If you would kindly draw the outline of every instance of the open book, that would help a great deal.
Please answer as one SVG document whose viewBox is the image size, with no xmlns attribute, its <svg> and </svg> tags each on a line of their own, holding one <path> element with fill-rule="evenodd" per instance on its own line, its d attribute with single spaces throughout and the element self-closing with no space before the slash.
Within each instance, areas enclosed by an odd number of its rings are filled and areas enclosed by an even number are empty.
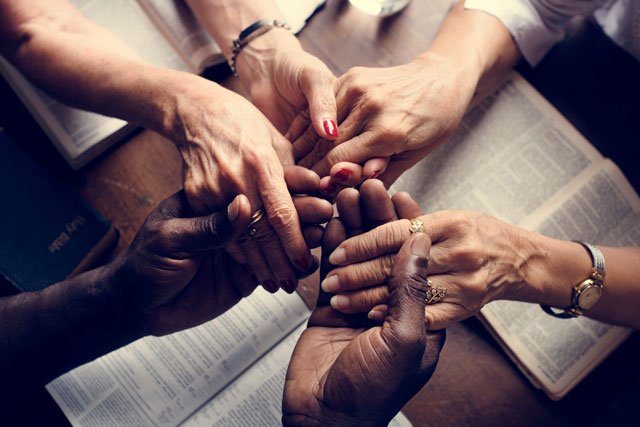
<svg viewBox="0 0 640 427">
<path fill-rule="evenodd" d="M 124 41 L 146 61 L 159 66 L 199 74 L 207 67 L 225 61 L 220 49 L 199 24 L 186 5 L 183 0 L 70 0 L 88 18 L 112 32 Z M 0 71 L 42 128 L 72 168 L 77 169 L 94 158 L 133 129 L 124 121 L 72 108 L 59 103 L 31 84 L 0 55 Z M 281 13 L 294 32 L 301 31 L 307 20 L 325 0 L 276 0 Z"/>
<path fill-rule="evenodd" d="M 146 337 L 74 370 L 51 382 L 46 388 L 74 426 L 221 426 L 225 425 L 241 426 L 280 425 L 283 388 L 289 360 L 298 339 L 311 312 L 299 295 L 283 293 L 270 294 L 259 287 L 252 295 L 218 318 L 194 328 L 163 337 Z M 403 415 L 399 414 L 391 425 L 398 427 L 411 425 Z"/>
<path fill-rule="evenodd" d="M 452 138 L 400 178 L 393 186 L 394 191 L 409 191 L 426 213 L 444 209 L 468 209 L 481 211 L 513 224 L 559 239 L 584 241 L 607 246 L 627 246 L 640 245 L 640 199 L 622 173 L 611 160 L 603 158 L 587 140 L 550 104 L 518 74 L 514 73 L 501 89 L 469 112 Z M 483 308 L 480 317 L 499 343 L 535 386 L 541 388 L 553 399 L 560 399 L 629 336 L 630 329 L 605 324 L 583 317 L 568 320 L 551 317 L 537 305 L 511 301 L 494 301 Z"/>
</svg>

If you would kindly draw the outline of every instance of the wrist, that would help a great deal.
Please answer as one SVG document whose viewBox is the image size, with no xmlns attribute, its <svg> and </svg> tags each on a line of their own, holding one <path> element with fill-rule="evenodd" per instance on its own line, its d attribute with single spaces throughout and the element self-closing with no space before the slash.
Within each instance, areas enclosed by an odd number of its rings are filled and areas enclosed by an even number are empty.
<svg viewBox="0 0 640 427">
<path fill-rule="evenodd" d="M 526 287 L 522 288 L 512 299 L 560 307 L 566 307 L 570 305 L 573 286 L 587 278 L 591 269 L 591 259 L 586 250 L 578 243 L 550 238 L 533 232 L 529 232 L 534 248 L 531 253 L 530 261 L 527 265 L 525 272 Z"/>
<path fill-rule="evenodd" d="M 273 72 L 273 67 L 279 56 L 285 53 L 295 52 L 303 50 L 298 40 L 292 32 L 286 28 L 274 27 L 269 31 L 261 35 L 242 48 L 242 49 L 236 56 L 236 70 L 241 82 L 247 91 L 251 94 L 251 88 L 263 81 L 269 80 Z"/>
</svg>

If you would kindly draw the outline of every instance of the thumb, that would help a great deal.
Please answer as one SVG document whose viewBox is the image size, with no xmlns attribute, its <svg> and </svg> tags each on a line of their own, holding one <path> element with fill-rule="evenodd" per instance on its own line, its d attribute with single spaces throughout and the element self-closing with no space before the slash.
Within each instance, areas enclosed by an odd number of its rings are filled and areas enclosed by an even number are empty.
<svg viewBox="0 0 640 427">
<path fill-rule="evenodd" d="M 318 67 L 306 70 L 301 73 L 300 86 L 307 100 L 309 108 L 309 114 L 313 126 L 318 135 L 327 140 L 334 140 L 338 138 L 337 117 L 337 106 L 335 97 L 334 86 L 336 78 L 323 63 Z"/>
<path fill-rule="evenodd" d="M 413 233 L 405 242 L 401 248 L 395 260 L 389 282 L 389 300 L 387 314 L 382 330 L 382 336 L 389 338 L 387 342 L 396 344 L 402 348 L 416 344 L 416 349 L 423 351 L 426 338 L 424 319 L 425 307 L 425 298 L 427 290 L 427 271 L 431 241 L 425 233 Z"/>
<path fill-rule="evenodd" d="M 219 210 L 207 216 L 188 218 L 173 218 L 168 220 L 160 227 L 161 239 L 166 240 L 175 247 L 187 253 L 197 253 L 221 247 L 229 243 L 247 227 L 251 214 L 251 206 L 247 197 L 241 194 L 237 196 L 227 208 Z"/>
</svg>

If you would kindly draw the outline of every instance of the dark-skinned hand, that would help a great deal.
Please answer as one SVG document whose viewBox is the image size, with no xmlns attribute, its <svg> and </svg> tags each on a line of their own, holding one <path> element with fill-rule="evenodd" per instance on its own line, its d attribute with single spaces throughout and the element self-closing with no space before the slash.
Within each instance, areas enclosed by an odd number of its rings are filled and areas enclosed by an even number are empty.
<svg viewBox="0 0 640 427">
<path fill-rule="evenodd" d="M 414 234 L 406 241 L 395 260 L 388 285 L 390 294 L 388 309 L 382 326 L 375 325 L 363 316 L 343 315 L 327 305 L 328 295 L 321 291 L 318 304 L 294 351 L 286 378 L 283 403 L 283 424 L 288 425 L 386 425 L 404 405 L 430 378 L 435 368 L 444 340 L 444 332 L 426 332 L 424 320 L 426 281 L 430 241 L 425 234 Z M 338 196 L 338 207 L 343 206 L 344 223 L 336 217 L 327 225 L 323 240 L 322 278 L 330 268 L 327 257 L 348 235 L 355 235 L 367 228 L 396 218 L 396 211 L 411 210 L 415 208 L 405 193 L 396 197 L 394 206 L 381 182 L 370 180 L 363 184 L 360 196 L 353 188 Z"/>
</svg>

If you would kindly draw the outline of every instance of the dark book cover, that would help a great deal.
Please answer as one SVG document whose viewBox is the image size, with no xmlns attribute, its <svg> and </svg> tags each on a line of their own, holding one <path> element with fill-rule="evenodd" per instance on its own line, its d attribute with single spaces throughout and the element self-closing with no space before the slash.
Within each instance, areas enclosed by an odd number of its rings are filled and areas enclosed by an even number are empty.
<svg viewBox="0 0 640 427">
<path fill-rule="evenodd" d="M 99 254 L 110 246 L 117 238 L 117 233 L 111 225 L 65 186 L 40 167 L 17 146 L 0 129 L 0 273 L 21 291 L 36 291 L 65 279 L 89 267 Z"/>
</svg>

